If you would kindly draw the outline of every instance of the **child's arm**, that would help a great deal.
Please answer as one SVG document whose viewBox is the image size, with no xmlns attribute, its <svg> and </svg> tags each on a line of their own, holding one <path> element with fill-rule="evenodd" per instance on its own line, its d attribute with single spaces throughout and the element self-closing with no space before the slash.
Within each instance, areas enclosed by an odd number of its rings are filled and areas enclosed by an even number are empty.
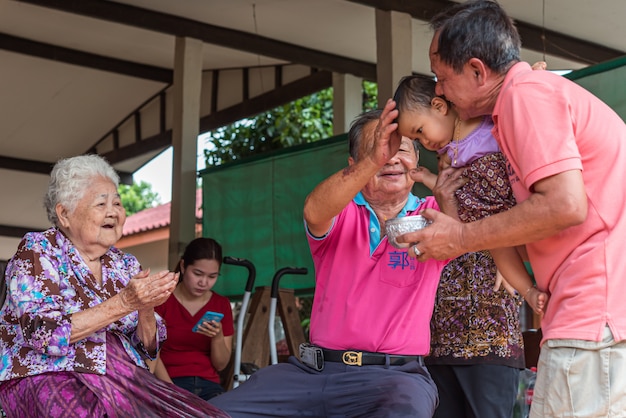
<svg viewBox="0 0 626 418">
<path fill-rule="evenodd" d="M 548 300 L 548 295 L 535 287 L 531 278 L 526 269 L 522 259 L 516 248 L 512 247 L 507 247 L 490 250 L 491 254 L 498 269 L 511 286 L 513 286 L 520 295 L 522 295 L 536 314 L 543 314 Z"/>
<path fill-rule="evenodd" d="M 426 167 L 420 166 L 413 170 L 411 170 L 410 175 L 413 180 L 417 182 L 422 183 L 431 190 L 433 190 L 436 184 L 437 176 L 431 172 Z"/>
<path fill-rule="evenodd" d="M 496 277 L 495 282 L 494 291 L 498 291 L 499 290 L 501 286 L 513 297 L 517 296 L 517 292 L 504 278 L 499 269 L 496 268 Z"/>
</svg>

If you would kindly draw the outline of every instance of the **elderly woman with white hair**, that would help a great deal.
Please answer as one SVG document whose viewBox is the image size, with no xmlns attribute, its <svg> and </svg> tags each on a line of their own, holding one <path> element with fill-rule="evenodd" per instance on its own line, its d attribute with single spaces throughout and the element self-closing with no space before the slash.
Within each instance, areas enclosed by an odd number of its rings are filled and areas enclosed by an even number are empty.
<svg viewBox="0 0 626 418">
<path fill-rule="evenodd" d="M 0 311 L 0 403 L 7 416 L 26 417 L 98 417 L 229 416 L 194 395 L 155 378 L 146 367 L 146 359 L 154 359 L 166 336 L 164 322 L 154 311 L 154 307 L 164 302 L 174 290 L 178 279 L 177 274 L 167 271 L 154 274 L 142 269 L 136 258 L 113 247 L 121 236 L 126 216 L 118 191 L 119 177 L 105 160 L 94 154 L 60 160 L 53 169 L 44 204 L 53 227 L 45 231 L 26 234 L 6 269 L 6 298 Z"/>
</svg>

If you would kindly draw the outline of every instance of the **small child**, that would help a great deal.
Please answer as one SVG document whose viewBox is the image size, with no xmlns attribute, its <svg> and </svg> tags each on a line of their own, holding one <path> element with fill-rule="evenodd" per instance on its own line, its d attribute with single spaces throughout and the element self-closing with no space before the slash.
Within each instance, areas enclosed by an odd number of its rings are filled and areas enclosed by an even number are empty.
<svg viewBox="0 0 626 418">
<path fill-rule="evenodd" d="M 399 134 L 418 141 L 428 150 L 436 151 L 439 156 L 439 172 L 449 166 L 456 168 L 465 167 L 463 175 L 469 179 L 468 183 L 459 189 L 456 193 L 459 204 L 459 219 L 464 222 L 471 222 L 509 209 L 516 204 L 506 170 L 506 161 L 491 133 L 493 123 L 490 116 L 479 117 L 465 121 L 461 120 L 449 102 L 435 94 L 436 81 L 431 78 L 418 75 L 404 77 L 400 82 L 393 97 L 400 115 L 397 119 Z M 535 287 L 516 248 L 509 247 L 490 250 L 492 256 L 498 270 L 504 277 L 527 302 L 537 314 L 543 314 L 549 296 Z M 418 168 L 422 183 L 431 189 L 435 186 L 437 176 L 424 168 Z"/>
</svg>

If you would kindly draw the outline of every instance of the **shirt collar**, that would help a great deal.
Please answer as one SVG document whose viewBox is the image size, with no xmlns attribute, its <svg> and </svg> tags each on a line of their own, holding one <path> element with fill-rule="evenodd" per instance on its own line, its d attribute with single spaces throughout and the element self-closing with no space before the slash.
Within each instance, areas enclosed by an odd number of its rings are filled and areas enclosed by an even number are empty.
<svg viewBox="0 0 626 418">
<path fill-rule="evenodd" d="M 423 200 L 419 198 L 411 193 L 409 194 L 407 202 L 401 211 L 397 216 L 400 217 L 406 216 L 407 211 L 412 211 L 416 210 Z M 360 191 L 353 200 L 357 205 L 364 206 L 375 216 L 374 212 L 369 204 L 365 199 Z"/>
<path fill-rule="evenodd" d="M 370 255 L 374 253 L 375 250 L 380 243 L 382 234 L 381 231 L 381 227 L 377 217 L 370 205 L 365 199 L 360 191 L 354 198 L 353 200 L 357 205 L 366 207 L 370 215 L 369 220 Z M 406 204 L 397 216 L 398 217 L 402 217 L 406 216 L 407 212 L 416 210 L 424 199 L 420 199 L 411 193 L 409 195 Z"/>
<path fill-rule="evenodd" d="M 528 63 L 524 62 L 518 62 L 509 69 L 505 77 L 492 112 L 492 116 L 494 120 L 498 118 L 500 111 L 502 93 L 513 81 L 519 74 L 524 73 L 529 71 L 533 71 L 531 67 Z"/>
</svg>

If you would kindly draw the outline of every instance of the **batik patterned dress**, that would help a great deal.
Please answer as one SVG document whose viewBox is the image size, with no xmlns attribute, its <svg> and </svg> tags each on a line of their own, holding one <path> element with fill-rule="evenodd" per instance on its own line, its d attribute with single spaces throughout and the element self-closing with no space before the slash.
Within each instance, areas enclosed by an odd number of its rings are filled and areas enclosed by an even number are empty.
<svg viewBox="0 0 626 418">
<path fill-rule="evenodd" d="M 519 321 L 519 306 L 521 299 L 510 295 L 502 286 L 495 292 L 496 267 L 491 255 L 487 250 L 463 255 L 449 262 L 443 269 L 431 323 L 431 354 L 426 360 L 427 364 L 457 365 L 478 364 L 493 364 L 524 368 L 524 347 Z M 485 118 L 482 125 L 470 135 L 482 136 L 485 143 L 493 141 L 488 152 L 483 151 L 480 157 L 473 159 L 467 155 L 463 165 L 467 164 L 462 175 L 470 181 L 456 192 L 459 205 L 459 218 L 464 222 L 472 222 L 509 209 L 516 204 L 508 178 L 506 160 L 502 152 L 492 152 L 493 147 L 498 148 L 490 132 L 493 125 L 490 118 Z"/>
</svg>

